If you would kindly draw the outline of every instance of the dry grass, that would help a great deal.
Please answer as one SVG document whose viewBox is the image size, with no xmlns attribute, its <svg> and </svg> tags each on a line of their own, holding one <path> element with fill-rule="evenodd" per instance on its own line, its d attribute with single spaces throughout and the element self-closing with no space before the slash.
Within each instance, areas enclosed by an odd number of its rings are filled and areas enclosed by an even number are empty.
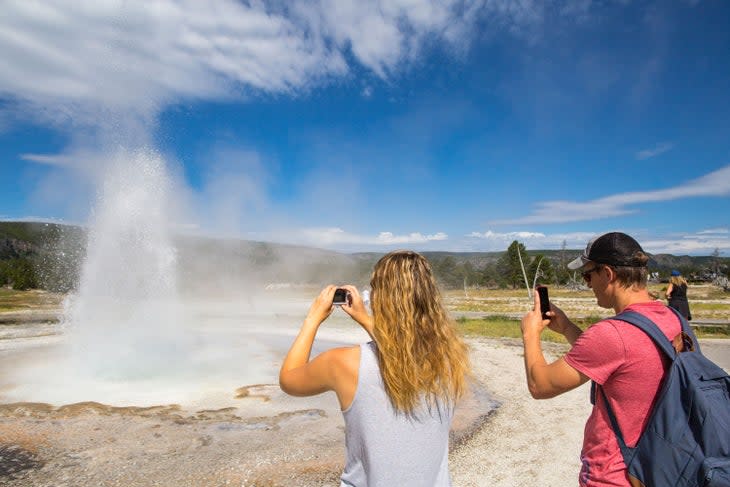
<svg viewBox="0 0 730 487">
<path fill-rule="evenodd" d="M 524 289 L 468 289 L 465 295 L 463 290 L 445 291 L 444 296 L 446 307 L 456 316 L 459 327 L 464 334 L 491 337 L 521 338 L 519 319 L 532 308 L 532 303 Z M 597 306 L 595 297 L 590 289 L 577 290 L 550 287 L 550 299 L 581 327 L 585 327 L 594 322 L 613 315 L 613 310 L 604 309 Z M 694 321 L 730 321 L 730 293 L 725 293 L 719 288 L 709 285 L 693 285 L 689 287 L 688 296 Z M 717 337 L 728 338 L 730 331 L 730 327 L 703 327 L 695 331 L 699 337 Z M 664 298 L 665 284 L 651 284 L 649 290 L 660 298 Z M 563 337 L 549 330 L 543 334 L 544 341 L 564 342 Z"/>
<path fill-rule="evenodd" d="M 0 444 L 7 445 L 16 445 L 33 454 L 37 454 L 39 450 L 50 445 L 46 435 L 29 432 L 27 428 L 20 427 L 16 424 L 10 423 L 0 423 Z"/>
<path fill-rule="evenodd" d="M 468 289 L 465 295 L 463 290 L 451 290 L 444 293 L 445 303 L 448 309 L 458 315 L 461 311 L 472 317 L 482 313 L 486 316 L 502 315 L 514 318 L 521 317 L 533 306 L 524 289 L 515 290 L 495 289 Z M 689 288 L 688 297 L 694 320 L 730 320 L 730 293 L 725 293 L 719 288 L 709 285 L 694 285 Z M 598 307 L 593 292 L 589 289 L 577 290 L 550 287 L 550 300 L 563 310 L 571 319 L 593 317 L 610 317 L 614 311 Z M 660 298 L 664 298 L 665 284 L 651 284 L 649 290 Z"/>
<path fill-rule="evenodd" d="M 60 308 L 65 295 L 54 293 L 38 290 L 20 291 L 4 288 L 0 288 L 0 312 L 7 312 L 29 310 L 51 310 Z"/>
<path fill-rule="evenodd" d="M 477 336 L 495 338 L 522 338 L 521 330 L 519 321 L 505 317 L 491 317 L 486 319 L 475 319 L 461 318 L 457 320 L 457 326 L 462 333 L 467 336 Z M 542 335 L 542 340 L 547 341 L 561 343 L 567 343 L 563 336 L 550 330 L 546 330 Z"/>
</svg>

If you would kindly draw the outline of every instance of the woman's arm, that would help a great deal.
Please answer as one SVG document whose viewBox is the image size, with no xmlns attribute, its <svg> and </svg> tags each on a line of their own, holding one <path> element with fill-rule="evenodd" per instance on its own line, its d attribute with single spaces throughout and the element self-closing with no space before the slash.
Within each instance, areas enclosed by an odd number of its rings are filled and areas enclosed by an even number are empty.
<svg viewBox="0 0 730 487">
<path fill-rule="evenodd" d="M 311 348 L 320 324 L 329 317 L 334 308 L 332 303 L 336 286 L 330 285 L 325 287 L 313 302 L 298 334 L 291 346 L 281 366 L 279 378 L 280 386 L 286 393 L 299 396 L 314 395 L 329 390 L 330 384 L 329 374 L 327 370 L 327 358 L 324 353 L 310 362 Z"/>
<path fill-rule="evenodd" d="M 280 369 L 279 382 L 281 389 L 288 394 L 296 396 L 313 396 L 331 390 L 336 392 L 342 409 L 347 408 L 352 401 L 356 390 L 359 361 L 359 347 L 336 348 L 327 351 L 310 360 L 311 348 L 320 324 L 331 314 L 334 308 L 332 304 L 336 285 L 326 287 L 313 302 L 298 334 L 284 360 Z"/>
<path fill-rule="evenodd" d="M 671 298 L 671 294 L 673 289 L 673 284 L 671 283 L 670 282 L 665 292 L 666 299 L 668 300 Z"/>
</svg>

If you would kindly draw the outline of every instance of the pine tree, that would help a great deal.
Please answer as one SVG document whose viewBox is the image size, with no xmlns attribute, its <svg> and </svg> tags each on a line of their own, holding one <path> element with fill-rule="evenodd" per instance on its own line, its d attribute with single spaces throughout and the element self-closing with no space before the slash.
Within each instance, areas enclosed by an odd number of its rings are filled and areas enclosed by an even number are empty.
<svg viewBox="0 0 730 487">
<path fill-rule="evenodd" d="M 510 245 L 505 253 L 500 258 L 498 265 L 498 270 L 508 285 L 515 289 L 524 286 L 524 278 L 520 261 L 520 254 L 524 263 L 530 263 L 529 258 L 525 246 L 521 243 L 515 240 Z"/>
</svg>

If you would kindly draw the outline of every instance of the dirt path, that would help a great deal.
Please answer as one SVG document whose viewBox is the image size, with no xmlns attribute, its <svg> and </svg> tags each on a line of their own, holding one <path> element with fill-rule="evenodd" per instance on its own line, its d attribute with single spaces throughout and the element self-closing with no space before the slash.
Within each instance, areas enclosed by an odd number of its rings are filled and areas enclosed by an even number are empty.
<svg viewBox="0 0 730 487">
<path fill-rule="evenodd" d="M 486 425 L 466 445 L 451 454 L 451 467 L 452 479 L 455 486 L 498 486 L 502 487 L 534 485 L 562 487 L 577 484 L 577 476 L 580 465 L 579 457 L 584 423 L 590 412 L 587 385 L 550 400 L 538 401 L 531 398 L 526 387 L 521 343 L 517 341 L 479 340 L 472 343 L 477 376 L 502 404 Z M 556 357 L 564 351 L 565 347 L 545 344 L 546 352 Z"/>
</svg>

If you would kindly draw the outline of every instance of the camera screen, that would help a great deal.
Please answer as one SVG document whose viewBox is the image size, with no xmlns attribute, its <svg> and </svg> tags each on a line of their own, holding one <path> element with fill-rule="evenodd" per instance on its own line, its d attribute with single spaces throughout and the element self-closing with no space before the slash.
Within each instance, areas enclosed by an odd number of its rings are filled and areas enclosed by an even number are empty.
<svg viewBox="0 0 730 487">
<path fill-rule="evenodd" d="M 346 304 L 347 302 L 347 290 L 341 288 L 337 288 L 335 292 L 333 302 L 333 304 Z"/>
</svg>

